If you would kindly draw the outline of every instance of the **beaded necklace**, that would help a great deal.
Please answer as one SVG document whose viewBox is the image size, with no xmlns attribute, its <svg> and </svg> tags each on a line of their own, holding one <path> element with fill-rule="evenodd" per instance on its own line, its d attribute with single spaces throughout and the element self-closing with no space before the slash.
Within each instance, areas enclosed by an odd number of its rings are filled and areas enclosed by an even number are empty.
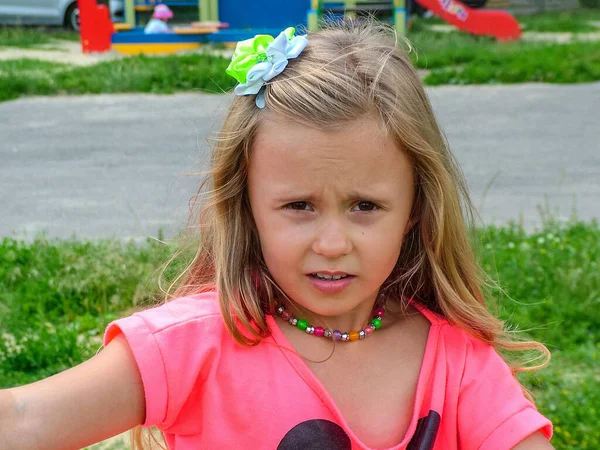
<svg viewBox="0 0 600 450">
<path fill-rule="evenodd" d="M 348 333 L 337 330 L 325 329 L 319 326 L 315 327 L 311 325 L 304 319 L 297 319 L 290 311 L 286 310 L 283 306 L 279 305 L 276 310 L 283 320 L 287 321 L 291 325 L 309 334 L 319 337 L 331 338 L 335 341 L 355 341 L 364 339 L 372 334 L 375 330 L 380 328 L 382 324 L 382 320 L 385 314 L 385 310 L 381 307 L 375 308 L 373 312 L 373 319 L 359 331 L 352 330 Z"/>
</svg>

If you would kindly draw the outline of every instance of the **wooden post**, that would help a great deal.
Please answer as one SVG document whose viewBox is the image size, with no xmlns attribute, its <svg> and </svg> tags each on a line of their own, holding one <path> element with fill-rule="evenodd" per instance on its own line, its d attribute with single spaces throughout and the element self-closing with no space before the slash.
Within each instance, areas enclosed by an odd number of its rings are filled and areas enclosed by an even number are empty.
<svg viewBox="0 0 600 450">
<path fill-rule="evenodd" d="M 404 36 L 406 35 L 407 27 L 407 21 L 406 0 L 393 0 L 394 12 L 394 22 L 395 28 L 398 34 Z"/>
<path fill-rule="evenodd" d="M 322 0 L 311 0 L 311 8 L 308 12 L 307 22 L 309 31 L 313 31 L 317 30 L 320 17 L 322 13 Z"/>
<path fill-rule="evenodd" d="M 124 14 L 125 12 L 126 23 L 132 27 L 132 28 L 136 26 L 136 14 L 134 6 L 134 0 L 125 0 L 125 9 Z"/>
<path fill-rule="evenodd" d="M 218 0 L 212 0 L 212 4 L 211 13 L 212 17 L 211 20 L 216 22 L 219 21 L 219 9 Z"/>
<path fill-rule="evenodd" d="M 352 19 L 356 18 L 356 8 L 357 0 L 345 0 L 345 9 L 344 14 L 346 18 Z"/>
<path fill-rule="evenodd" d="M 209 1 L 213 1 L 211 0 L 199 0 L 199 18 L 200 22 L 210 21 L 210 6 Z"/>
</svg>

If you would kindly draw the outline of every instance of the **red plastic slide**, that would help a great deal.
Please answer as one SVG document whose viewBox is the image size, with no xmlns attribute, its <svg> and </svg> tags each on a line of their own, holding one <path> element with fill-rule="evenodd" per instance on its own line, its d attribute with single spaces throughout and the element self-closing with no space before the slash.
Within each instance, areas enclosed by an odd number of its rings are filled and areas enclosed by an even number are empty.
<svg viewBox="0 0 600 450">
<path fill-rule="evenodd" d="M 415 0 L 421 5 L 429 10 L 447 22 L 468 33 L 479 35 L 490 35 L 495 37 L 500 40 L 507 40 L 518 39 L 521 34 L 520 26 L 516 19 L 508 13 L 503 11 L 481 10 L 471 8 L 456 0 Z"/>
</svg>

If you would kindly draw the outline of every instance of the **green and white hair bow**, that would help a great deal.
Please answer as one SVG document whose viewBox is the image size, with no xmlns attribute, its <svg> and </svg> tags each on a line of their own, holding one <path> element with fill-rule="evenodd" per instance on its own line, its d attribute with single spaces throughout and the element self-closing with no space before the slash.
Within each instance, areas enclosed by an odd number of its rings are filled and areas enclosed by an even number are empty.
<svg viewBox="0 0 600 450">
<path fill-rule="evenodd" d="M 308 43 L 306 36 L 295 36 L 295 28 L 289 27 L 274 38 L 269 35 L 256 35 L 254 38 L 238 42 L 232 60 L 227 68 L 226 73 L 232 76 L 240 83 L 234 89 L 235 95 L 256 95 L 256 105 L 260 108 L 264 108 L 264 91 L 263 86 L 267 82 L 281 73 L 287 65 L 289 60 L 297 57 L 304 49 Z"/>
</svg>

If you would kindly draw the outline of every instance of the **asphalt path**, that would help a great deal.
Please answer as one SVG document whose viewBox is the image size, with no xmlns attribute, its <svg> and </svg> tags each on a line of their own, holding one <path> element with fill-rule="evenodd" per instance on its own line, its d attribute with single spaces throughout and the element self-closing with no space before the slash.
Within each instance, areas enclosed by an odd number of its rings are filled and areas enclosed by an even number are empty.
<svg viewBox="0 0 600 450">
<path fill-rule="evenodd" d="M 27 98 L 0 104 L 0 235 L 29 239 L 40 233 L 53 237 L 141 239 L 157 235 L 160 228 L 168 236 L 173 236 L 185 226 L 190 197 L 196 192 L 202 172 L 210 161 L 207 141 L 223 120 L 230 97 L 222 95 L 180 94 L 171 96 L 139 95 L 108 95 L 75 97 Z M 541 85 L 442 87 L 428 89 L 432 104 L 452 149 L 460 161 L 483 224 L 504 224 L 511 220 L 519 221 L 530 230 L 539 227 L 546 216 L 565 221 L 575 212 L 580 219 L 600 218 L 600 83 L 576 85 Z"/>
</svg>

